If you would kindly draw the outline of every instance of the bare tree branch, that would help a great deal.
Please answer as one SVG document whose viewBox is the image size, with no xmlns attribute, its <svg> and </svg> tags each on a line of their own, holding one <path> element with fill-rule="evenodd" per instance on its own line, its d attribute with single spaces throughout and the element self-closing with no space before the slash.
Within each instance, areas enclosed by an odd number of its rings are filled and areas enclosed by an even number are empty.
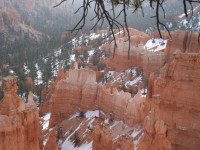
<svg viewBox="0 0 200 150">
<path fill-rule="evenodd" d="M 101 28 L 105 21 L 107 21 L 109 27 L 110 37 L 111 35 L 114 43 L 114 54 L 117 47 L 116 36 L 115 34 L 117 30 L 120 34 L 121 29 L 122 30 L 124 35 L 126 34 L 128 38 L 128 60 L 130 57 L 130 40 L 131 40 L 130 36 L 131 36 L 129 31 L 127 19 L 127 9 L 128 11 L 130 5 L 134 7 L 130 7 L 133 9 L 133 13 L 140 9 L 144 17 L 143 4 L 145 0 L 109 0 L 110 4 L 111 2 L 112 10 L 111 8 L 112 13 L 111 15 L 105 6 L 106 0 L 83 0 L 82 4 L 81 5 L 75 12 L 75 14 L 79 12 L 81 12 L 82 15 L 80 19 L 74 27 L 73 29 L 67 31 L 75 32 L 77 34 L 85 25 L 88 14 L 89 9 L 93 9 L 94 14 L 94 16 L 89 20 L 95 22 L 91 29 L 93 29 L 99 25 L 100 24 Z M 159 11 L 161 7 L 165 19 L 166 16 L 165 9 L 163 6 L 164 2 L 167 2 L 167 0 L 147 0 L 145 1 L 149 1 L 150 8 L 151 7 L 154 11 L 154 7 L 156 8 L 155 11 L 155 16 L 150 17 L 156 19 L 156 26 L 160 36 L 162 39 L 161 27 L 160 29 L 161 25 L 168 33 L 171 38 L 170 30 L 169 32 L 169 30 L 165 24 L 160 21 L 160 13 Z M 183 3 L 184 13 L 187 18 L 188 16 L 188 9 L 187 11 L 188 6 L 190 7 L 192 12 L 190 16 L 193 16 L 193 3 L 200 3 L 200 0 L 183 0 L 182 3 Z M 115 12 L 115 6 L 121 6 L 122 8 L 120 12 L 116 15 Z M 117 19 L 123 14 L 124 24 L 122 25 Z M 58 4 L 53 7 L 57 7 L 67 0 L 61 0 Z M 199 33 L 198 40 L 200 44 L 200 35 Z M 93 8 L 91 6 L 92 2 L 94 4 Z M 72 5 L 74 2 L 74 0 L 72 0 Z"/>
</svg>

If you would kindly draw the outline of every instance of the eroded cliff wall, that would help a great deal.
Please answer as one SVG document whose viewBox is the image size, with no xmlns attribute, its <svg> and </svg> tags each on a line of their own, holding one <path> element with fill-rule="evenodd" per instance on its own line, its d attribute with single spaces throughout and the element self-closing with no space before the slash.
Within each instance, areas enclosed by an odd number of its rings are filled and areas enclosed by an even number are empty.
<svg viewBox="0 0 200 150">
<path fill-rule="evenodd" d="M 175 56 L 174 60 L 170 63 L 165 65 L 165 66 L 161 71 L 159 78 L 154 82 L 154 89 L 150 97 L 154 97 L 154 98 L 148 98 L 146 101 L 148 107 L 150 102 L 151 108 L 146 108 L 154 111 L 154 115 L 156 120 L 162 119 L 166 124 L 168 128 L 167 137 L 172 144 L 173 149 L 180 150 L 195 150 L 199 149 L 200 145 L 198 141 L 199 141 L 199 137 L 200 121 L 199 119 L 200 113 L 199 93 L 200 89 L 199 85 L 200 83 L 200 54 L 186 54 L 180 53 Z M 160 98 L 155 98 L 155 97 L 159 97 Z"/>
<path fill-rule="evenodd" d="M 97 89 L 96 74 L 95 72 L 91 70 L 85 69 L 77 70 L 79 69 L 75 69 L 73 70 L 69 70 L 69 77 L 65 80 L 60 80 L 57 84 L 55 88 L 55 92 L 53 97 L 52 100 L 51 117 L 50 124 L 51 127 L 55 125 L 57 123 L 64 120 L 66 118 L 78 111 L 83 111 L 87 109 L 92 110 L 95 108 L 95 102 L 97 93 Z"/>
<path fill-rule="evenodd" d="M 51 114 L 50 127 L 52 127 L 70 116 L 77 112 L 84 112 L 88 110 L 92 110 L 99 109 L 103 110 L 106 113 L 112 113 L 115 119 L 122 119 L 126 121 L 130 126 L 134 124 L 133 123 L 141 121 L 142 117 L 140 114 L 144 111 L 143 108 L 144 98 L 141 98 L 141 92 L 139 91 L 137 95 L 139 95 L 132 98 L 130 93 L 121 91 L 119 91 L 115 88 L 110 88 L 109 84 L 103 85 L 98 85 L 96 81 L 96 72 L 88 69 L 74 69 L 68 71 L 69 77 L 65 78 L 58 81 L 55 87 L 54 93 L 50 100 L 45 102 L 46 104 L 51 103 L 51 108 L 50 110 Z M 132 110 L 133 108 L 135 108 L 133 113 Z"/>
<path fill-rule="evenodd" d="M 17 95 L 17 79 L 18 78 L 9 76 L 10 77 L 4 78 L 3 84 L 4 86 L 4 97 L 0 105 L 0 150 L 28 150 L 26 149 L 34 150 L 38 150 L 40 149 L 39 145 L 40 141 L 40 130 L 41 130 L 40 126 L 38 109 L 37 108 L 33 101 L 33 97 L 32 93 L 29 93 L 28 103 L 25 104 L 23 100 Z"/>
</svg>

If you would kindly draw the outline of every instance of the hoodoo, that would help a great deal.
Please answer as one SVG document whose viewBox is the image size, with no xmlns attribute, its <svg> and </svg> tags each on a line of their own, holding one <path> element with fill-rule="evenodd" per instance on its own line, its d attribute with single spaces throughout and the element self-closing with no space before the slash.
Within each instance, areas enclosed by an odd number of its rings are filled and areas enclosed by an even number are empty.
<svg viewBox="0 0 200 150">
<path fill-rule="evenodd" d="M 17 77 L 13 76 L 9 76 L 3 79 L 4 93 L 4 97 L 1 102 L 0 105 L 0 149 L 3 150 L 9 150 L 13 149 L 18 150 L 28 150 L 26 149 L 35 150 L 39 150 L 40 137 L 41 132 L 38 109 L 34 103 L 32 97 L 32 93 L 29 93 L 28 101 L 29 102 L 25 104 L 23 100 L 17 95 Z"/>
</svg>

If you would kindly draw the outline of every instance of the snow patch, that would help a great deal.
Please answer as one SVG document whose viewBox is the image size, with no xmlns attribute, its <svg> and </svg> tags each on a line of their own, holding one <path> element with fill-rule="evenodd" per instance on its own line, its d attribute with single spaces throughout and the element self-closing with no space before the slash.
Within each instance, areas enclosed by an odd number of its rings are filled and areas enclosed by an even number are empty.
<svg viewBox="0 0 200 150">
<path fill-rule="evenodd" d="M 88 127 L 93 128 L 92 123 L 94 122 L 95 118 L 94 118 L 91 120 L 90 121 L 88 124 Z"/>
<path fill-rule="evenodd" d="M 12 70 L 9 70 L 10 75 L 11 74 L 15 74 L 16 73 Z"/>
<path fill-rule="evenodd" d="M 142 129 L 140 128 L 138 128 L 132 132 L 131 136 L 134 138 L 142 132 Z"/>
<path fill-rule="evenodd" d="M 72 135 L 78 130 L 79 130 L 80 126 L 81 128 L 82 123 L 68 136 L 64 142 L 61 147 L 63 148 L 60 150 L 82 150 L 82 148 L 81 146 L 82 146 L 82 144 L 79 148 L 81 148 L 81 149 L 75 148 L 74 145 L 69 141 L 71 140 L 69 140 Z M 64 134 L 67 134 L 68 130 L 67 132 Z"/>
<path fill-rule="evenodd" d="M 161 39 L 162 38 L 154 39 L 155 38 L 148 40 L 144 47 L 144 49 L 145 49 L 151 52 L 157 52 L 162 50 L 166 48 L 167 44 L 167 40 Z"/>
<path fill-rule="evenodd" d="M 147 90 L 148 89 L 145 88 L 141 89 L 142 94 L 141 97 L 146 97 L 147 91 Z"/>
<path fill-rule="evenodd" d="M 144 137 L 144 133 L 142 133 L 140 137 L 136 140 L 134 142 L 134 150 L 138 150 L 138 145 L 143 137 Z"/>
<path fill-rule="evenodd" d="M 93 118 L 94 117 L 99 117 L 100 112 L 98 111 L 100 110 L 96 110 L 94 111 L 88 111 L 85 113 L 85 117 L 89 119 Z"/>
<path fill-rule="evenodd" d="M 187 130 L 187 127 L 181 126 L 177 126 L 177 129 L 184 131 Z"/>
<path fill-rule="evenodd" d="M 37 72 L 37 77 L 34 82 L 36 85 L 42 84 L 43 83 L 42 78 L 42 72 L 39 67 L 38 64 L 35 64 L 35 65 Z"/>
<path fill-rule="evenodd" d="M 42 125 L 43 128 L 41 129 L 43 130 L 47 129 L 49 125 L 49 121 L 50 119 L 51 113 L 47 113 L 46 115 L 42 117 L 43 122 Z"/>
<path fill-rule="evenodd" d="M 54 52 L 54 56 L 56 57 L 60 56 L 62 51 L 60 47 L 58 50 Z"/>
<path fill-rule="evenodd" d="M 91 33 L 90 36 L 90 40 L 92 40 L 96 39 L 100 37 L 100 34 Z"/>
<path fill-rule="evenodd" d="M 96 50 L 91 50 L 89 51 L 88 52 L 89 56 L 93 56 L 94 55 L 94 51 Z"/>
<path fill-rule="evenodd" d="M 130 72 L 132 76 L 136 76 L 136 72 L 137 73 L 135 69 L 131 69 Z"/>
<path fill-rule="evenodd" d="M 87 142 L 83 144 L 79 147 L 74 147 L 73 143 L 71 141 L 67 140 L 66 139 L 62 146 L 61 150 L 92 150 L 92 145 L 93 141 L 92 141 L 89 143 L 87 143 Z"/>
<path fill-rule="evenodd" d="M 125 87 L 127 87 L 127 85 L 130 85 L 131 86 L 137 83 L 141 80 L 142 80 L 142 76 L 138 76 L 140 77 L 136 77 L 133 81 L 128 81 L 125 83 Z"/>
<path fill-rule="evenodd" d="M 47 139 L 44 139 L 43 143 L 44 147 L 46 145 L 48 140 L 49 140 L 49 138 L 45 138 Z"/>
<path fill-rule="evenodd" d="M 73 55 L 70 55 L 70 61 L 76 61 L 75 58 L 75 54 L 71 54 Z"/>
<path fill-rule="evenodd" d="M 109 119 L 108 118 L 104 120 L 104 124 L 109 124 Z"/>
<path fill-rule="evenodd" d="M 28 69 L 28 67 L 24 62 L 24 68 L 25 74 L 29 74 L 30 73 L 30 69 Z"/>
<path fill-rule="evenodd" d="M 68 119 L 69 120 L 71 120 L 79 116 L 79 113 L 77 111 L 76 114 L 75 114 Z"/>
<path fill-rule="evenodd" d="M 115 71 L 109 71 L 108 73 L 103 76 L 106 78 L 110 78 L 108 77 L 113 76 L 114 72 Z"/>
</svg>

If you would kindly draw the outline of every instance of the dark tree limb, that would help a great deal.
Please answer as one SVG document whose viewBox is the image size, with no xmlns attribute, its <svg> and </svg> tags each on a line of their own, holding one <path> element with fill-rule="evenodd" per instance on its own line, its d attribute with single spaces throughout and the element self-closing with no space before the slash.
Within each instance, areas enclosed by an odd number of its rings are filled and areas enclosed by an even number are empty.
<svg viewBox="0 0 200 150">
<path fill-rule="evenodd" d="M 89 20 L 91 21 L 95 21 L 95 22 L 91 29 L 93 29 L 99 25 L 100 24 L 101 28 L 105 21 L 109 22 L 108 23 L 110 35 L 109 33 L 109 36 L 113 36 L 112 37 L 114 44 L 114 54 L 117 47 L 116 36 L 116 31 L 120 32 L 122 30 L 125 37 L 125 33 L 127 35 L 128 39 L 128 58 L 130 58 L 130 39 L 131 41 L 127 20 L 127 11 L 130 7 L 128 6 L 133 6 L 133 13 L 140 9 L 141 9 L 143 17 L 144 15 L 143 7 L 142 7 L 145 0 L 110 0 L 110 1 L 112 8 L 112 14 L 109 13 L 105 6 L 106 0 L 83 0 L 83 1 L 80 7 L 76 10 L 75 14 L 81 11 L 82 16 L 73 29 L 67 31 L 75 32 L 77 34 L 85 25 L 88 14 L 89 9 L 91 9 L 91 3 L 94 3 L 94 7 L 92 8 L 94 13 L 94 17 Z M 154 6 L 156 8 L 155 11 L 155 16 L 151 17 L 156 19 L 156 26 L 160 36 L 162 39 L 162 35 L 160 27 L 162 26 L 168 33 L 171 38 L 170 30 L 169 32 L 169 30 L 165 24 L 160 21 L 160 13 L 159 11 L 161 7 L 163 14 L 165 19 L 166 15 L 165 10 L 163 6 L 164 2 L 167 2 L 167 0 L 148 0 L 149 2 L 150 7 L 154 10 Z M 200 3 L 200 0 L 182 0 L 184 11 L 185 16 L 188 17 L 188 7 L 190 7 L 192 12 L 191 11 L 191 16 L 193 16 L 193 3 Z M 121 6 L 122 10 L 116 15 L 115 12 L 115 6 Z M 124 25 L 122 25 L 117 19 L 122 15 L 123 15 L 124 21 Z M 58 4 L 53 7 L 57 7 L 67 0 L 61 0 Z M 200 35 L 199 33 L 198 40 L 200 44 Z M 74 0 L 72 0 L 72 5 L 74 2 Z"/>
</svg>

